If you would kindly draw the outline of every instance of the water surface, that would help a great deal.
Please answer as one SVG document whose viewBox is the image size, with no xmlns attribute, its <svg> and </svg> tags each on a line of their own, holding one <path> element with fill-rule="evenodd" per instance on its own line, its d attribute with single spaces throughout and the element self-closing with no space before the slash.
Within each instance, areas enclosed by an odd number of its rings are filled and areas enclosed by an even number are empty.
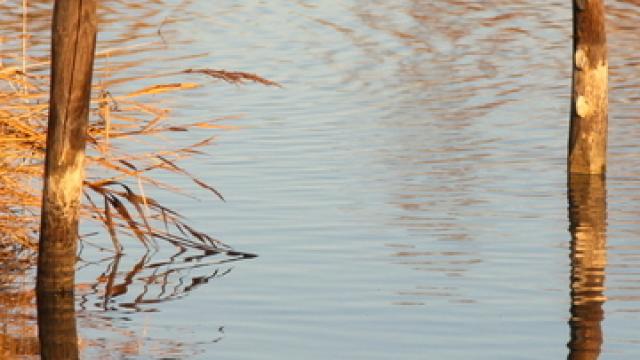
<svg viewBox="0 0 640 360">
<path fill-rule="evenodd" d="M 226 204 L 193 190 L 202 201 L 164 194 L 161 199 L 183 211 L 194 224 L 239 249 L 260 254 L 256 260 L 227 263 L 212 259 L 209 266 L 185 270 L 164 283 L 144 283 L 155 267 L 135 272 L 136 266 L 169 259 L 176 252 L 166 247 L 149 260 L 135 244 L 117 264 L 123 280 L 129 273 L 134 280 L 126 292 L 106 302 L 100 291 L 80 291 L 77 304 L 78 324 L 86 358 L 293 359 L 553 359 L 582 356 L 574 335 L 585 328 L 601 334 L 591 354 L 601 352 L 600 359 L 635 359 L 640 353 L 640 341 L 636 329 L 640 311 L 640 254 L 638 130 L 640 33 L 637 28 L 640 4 L 635 1 L 608 1 L 611 87 L 609 178 L 598 188 L 568 187 L 565 166 L 571 68 L 571 8 L 563 1 L 434 2 L 345 1 L 167 2 L 134 19 L 147 25 L 135 27 L 158 48 L 126 58 L 135 62 L 131 76 L 183 68 L 221 68 L 255 72 L 283 84 L 283 89 L 226 85 L 209 80 L 208 86 L 166 98 L 178 123 L 238 114 L 240 130 L 221 133 L 209 157 L 198 157 L 183 164 L 225 193 Z M 107 284 L 115 262 L 88 246 L 81 256 L 90 263 L 78 272 L 79 284 Z M 117 43 L 117 21 L 101 35 Z M 579 203 L 580 191 L 598 194 L 593 202 Z M 597 224 L 580 222 L 580 213 L 597 217 Z M 585 267 L 596 274 L 586 284 L 582 281 Z M 182 291 L 195 280 L 203 283 L 194 291 Z M 192 135 L 176 134 L 173 141 L 188 141 Z M 168 54 L 183 60 L 161 61 Z M 580 260 L 592 253 L 592 265 Z M 176 268 L 181 256 L 166 269 Z"/>
</svg>

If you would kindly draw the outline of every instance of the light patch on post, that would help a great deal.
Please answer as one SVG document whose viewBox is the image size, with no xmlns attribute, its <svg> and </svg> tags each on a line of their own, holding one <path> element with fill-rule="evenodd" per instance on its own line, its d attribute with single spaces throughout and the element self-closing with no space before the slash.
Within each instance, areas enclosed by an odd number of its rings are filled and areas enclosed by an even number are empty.
<svg viewBox="0 0 640 360">
<path fill-rule="evenodd" d="M 587 61 L 588 61 L 585 50 L 581 48 L 578 48 L 575 54 L 575 64 L 576 68 L 580 70 L 584 70 L 587 65 Z"/>
<path fill-rule="evenodd" d="M 589 0 L 576 0 L 575 2 L 578 9 L 580 10 L 584 10 L 586 8 L 588 1 Z"/>
<path fill-rule="evenodd" d="M 607 92 L 608 83 L 607 79 L 608 75 L 608 66 L 605 61 L 594 68 L 586 66 L 582 69 L 583 77 L 581 83 L 584 84 L 582 88 L 577 90 L 578 95 L 576 100 L 575 107 L 576 114 L 580 117 L 584 118 L 592 114 L 602 114 L 606 116 L 606 112 L 608 99 Z M 578 64 L 579 51 L 576 54 L 576 68 Z"/>
<path fill-rule="evenodd" d="M 605 61 L 594 68 L 591 68 L 585 71 L 585 86 L 583 94 L 586 98 L 587 104 L 591 110 L 588 111 L 595 111 L 599 114 L 606 116 L 608 99 L 608 64 Z"/>
<path fill-rule="evenodd" d="M 589 109 L 590 111 L 589 105 L 585 97 L 583 96 L 579 96 L 576 102 L 576 113 L 579 117 L 583 118 L 587 116 L 589 113 Z"/>
<path fill-rule="evenodd" d="M 56 199 L 57 204 L 62 206 L 62 210 L 65 216 L 78 216 L 74 214 L 79 204 L 82 194 L 82 190 L 84 175 L 84 159 L 85 157 L 83 153 L 76 153 L 72 164 L 63 172 L 55 176 L 50 180 L 53 187 L 48 190 L 51 192 L 51 198 Z"/>
</svg>

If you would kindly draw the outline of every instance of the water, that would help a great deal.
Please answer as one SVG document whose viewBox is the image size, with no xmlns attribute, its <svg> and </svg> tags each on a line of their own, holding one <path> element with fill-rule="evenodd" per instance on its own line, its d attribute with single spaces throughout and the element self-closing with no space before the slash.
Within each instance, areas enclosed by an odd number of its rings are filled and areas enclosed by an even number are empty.
<svg viewBox="0 0 640 360">
<path fill-rule="evenodd" d="M 178 123 L 241 114 L 242 119 L 225 122 L 241 128 L 221 133 L 209 156 L 187 160 L 183 165 L 225 193 L 226 204 L 196 190 L 199 201 L 164 193 L 161 200 L 184 212 L 193 224 L 239 249 L 260 254 L 256 259 L 226 263 L 223 258 L 207 259 L 211 266 L 182 270 L 172 278 L 179 259 L 165 267 L 169 281 L 156 281 L 152 267 L 136 273 L 142 250 L 132 245 L 118 268 L 134 280 L 126 292 L 112 299 L 107 311 L 100 293 L 112 268 L 111 259 L 79 269 L 78 324 L 85 358 L 294 359 L 531 359 L 568 357 L 571 332 L 592 331 L 601 359 L 635 359 L 640 353 L 640 339 L 635 331 L 640 311 L 640 235 L 637 129 L 640 39 L 637 24 L 640 2 L 609 1 L 610 91 L 610 151 L 608 180 L 597 189 L 571 188 L 578 200 L 582 191 L 602 201 L 571 204 L 577 214 L 570 215 L 565 165 L 570 84 L 571 8 L 561 1 L 436 2 L 352 1 L 186 2 L 147 6 L 158 14 L 131 17 L 148 39 L 158 41 L 158 23 L 167 48 L 157 45 L 157 54 L 179 56 L 208 53 L 184 60 L 152 61 L 155 52 L 129 55 L 137 66 L 131 75 L 189 68 L 221 68 L 254 72 L 283 84 L 283 89 L 226 85 L 201 78 L 208 86 L 166 98 Z M 81 257 L 94 262 L 109 255 L 86 247 Z M 169 259 L 173 250 L 165 247 L 149 263 Z M 177 186 L 194 189 L 190 182 L 166 175 Z M 175 133 L 175 140 L 185 142 L 200 135 Z M 592 214 L 595 223 L 581 223 L 580 214 Z M 127 84 L 120 91 L 138 89 L 140 84 Z M 108 237 L 91 240 L 109 246 Z M 90 288 L 105 273 L 96 291 Z M 581 282 L 585 272 L 595 277 Z"/>
</svg>

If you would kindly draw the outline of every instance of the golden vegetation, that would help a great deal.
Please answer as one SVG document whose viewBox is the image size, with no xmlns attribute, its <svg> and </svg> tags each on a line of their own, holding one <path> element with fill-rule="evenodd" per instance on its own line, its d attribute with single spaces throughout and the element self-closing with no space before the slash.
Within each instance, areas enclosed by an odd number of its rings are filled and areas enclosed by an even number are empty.
<svg viewBox="0 0 640 360">
<path fill-rule="evenodd" d="M 116 330 L 108 316 L 102 319 L 86 312 L 88 307 L 149 312 L 149 306 L 184 296 L 204 284 L 227 274 L 229 270 L 219 269 L 224 263 L 252 255 L 234 251 L 205 233 L 193 228 L 177 212 L 150 196 L 163 190 L 179 193 L 183 191 L 174 185 L 175 176 L 165 177 L 162 172 L 179 175 L 223 201 L 223 195 L 212 186 L 189 172 L 182 163 L 185 158 L 204 153 L 204 149 L 216 140 L 212 131 L 236 129 L 227 123 L 236 116 L 222 116 L 212 119 L 183 119 L 179 121 L 172 117 L 172 106 L 180 92 L 199 91 L 198 74 L 235 84 L 254 83 L 271 86 L 279 85 L 256 74 L 206 69 L 189 69 L 189 61 L 204 55 L 175 57 L 167 48 L 168 41 L 176 43 L 172 36 L 171 26 L 188 15 L 188 0 L 173 6 L 162 0 L 127 2 L 107 0 L 99 4 L 100 30 L 109 34 L 98 41 L 86 163 L 87 175 L 84 192 L 83 218 L 92 220 L 104 227 L 104 235 L 112 237 L 114 249 L 119 250 L 128 239 L 136 238 L 149 249 L 159 246 L 158 240 L 176 247 L 174 255 L 162 260 L 145 253 L 135 264 L 120 263 L 119 254 L 97 261 L 85 261 L 79 253 L 78 267 L 107 265 L 102 275 L 93 282 L 77 284 L 77 294 L 81 299 L 79 320 L 88 328 Z M 37 358 L 38 351 L 33 274 L 38 235 L 49 92 L 49 35 L 52 2 L 47 0 L 29 0 L 27 10 L 20 1 L 0 1 L 0 264 L 0 281 L 3 285 L 0 298 L 0 316 L 4 325 L 0 335 L 0 359 Z M 117 353 L 133 355 L 148 351 L 133 332 L 129 332 L 122 343 L 81 338 L 81 347 L 108 354 Z M 183 354 L 187 349 L 178 342 L 163 341 L 163 347 L 157 349 L 158 354 Z M 185 139 L 185 132 L 190 132 L 191 144 L 173 145 L 169 140 L 173 134 Z M 94 243 L 85 233 L 80 247 Z M 100 304 L 86 305 L 88 299 L 100 299 Z M 208 258 L 221 251 L 229 256 Z"/>
<path fill-rule="evenodd" d="M 170 149 L 153 145 L 166 143 L 166 133 L 191 131 L 198 129 L 228 129 L 233 127 L 219 123 L 232 117 L 222 117 L 207 121 L 174 124 L 169 121 L 171 110 L 162 102 L 176 92 L 193 90 L 201 85 L 185 79 L 193 74 L 202 74 L 236 84 L 251 82 L 272 86 L 280 85 L 251 73 L 204 69 L 189 69 L 132 76 L 121 74 L 146 63 L 140 56 L 160 43 L 151 39 L 146 44 L 138 41 L 149 37 L 148 24 L 134 22 L 112 41 L 105 41 L 96 56 L 96 66 L 86 162 L 87 174 L 82 212 L 83 217 L 102 222 L 117 251 L 121 250 L 120 236 L 134 236 L 149 249 L 157 247 L 157 240 L 164 240 L 180 248 L 217 249 L 228 251 L 228 247 L 210 236 L 193 228 L 175 211 L 147 195 L 149 186 L 180 193 L 175 186 L 159 179 L 158 170 L 185 176 L 201 188 L 224 200 L 220 192 L 179 165 L 180 160 L 198 154 L 215 140 L 215 136 L 205 136 L 199 133 L 200 139 L 188 145 Z M 29 57 L 24 39 L 46 34 L 49 8 L 38 2 L 29 11 L 29 17 L 39 19 L 37 28 L 41 33 L 17 35 L 13 38 L 2 38 L 4 59 L 0 57 L 0 178 L 0 247 L 18 245 L 29 250 L 36 247 L 39 218 L 48 107 L 48 60 L 46 55 Z M 104 4 L 100 17 L 106 28 L 119 8 L 128 4 Z M 44 51 L 42 38 L 28 43 Z M 0 10 L 9 10 L 8 4 L 0 4 Z M 134 46 L 122 40 L 137 40 Z M 149 17 L 156 15 L 155 10 L 149 10 Z M 243 255 L 232 251 L 230 255 Z M 170 22 L 166 17 L 162 24 Z"/>
</svg>

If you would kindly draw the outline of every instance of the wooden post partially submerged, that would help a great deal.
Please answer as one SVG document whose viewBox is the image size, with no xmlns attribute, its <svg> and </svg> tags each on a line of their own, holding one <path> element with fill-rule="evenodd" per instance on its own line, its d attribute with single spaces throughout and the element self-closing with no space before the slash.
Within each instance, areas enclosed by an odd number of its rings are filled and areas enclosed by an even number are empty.
<svg viewBox="0 0 640 360">
<path fill-rule="evenodd" d="M 593 174 L 604 174 L 606 170 L 606 163 L 608 116 L 608 68 L 605 23 L 605 12 L 603 0 L 574 0 L 573 7 L 573 31 L 574 35 L 573 52 L 573 76 L 571 118 L 568 154 L 568 169 L 570 173 Z"/>
<path fill-rule="evenodd" d="M 88 119 L 97 25 L 96 14 L 96 0 L 55 0 L 52 30 L 51 82 L 49 119 L 39 249 L 37 279 L 38 308 L 43 315 L 38 318 L 39 325 L 46 325 L 52 319 L 45 319 L 46 314 L 51 314 L 50 308 L 51 296 L 73 299 L 74 282 L 78 229 L 78 219 L 84 173 L 84 157 Z M 77 358 L 77 345 L 75 350 L 67 358 Z M 42 349 L 42 359 L 48 358 L 46 349 Z M 58 346 L 69 345 L 62 343 Z"/>
</svg>

